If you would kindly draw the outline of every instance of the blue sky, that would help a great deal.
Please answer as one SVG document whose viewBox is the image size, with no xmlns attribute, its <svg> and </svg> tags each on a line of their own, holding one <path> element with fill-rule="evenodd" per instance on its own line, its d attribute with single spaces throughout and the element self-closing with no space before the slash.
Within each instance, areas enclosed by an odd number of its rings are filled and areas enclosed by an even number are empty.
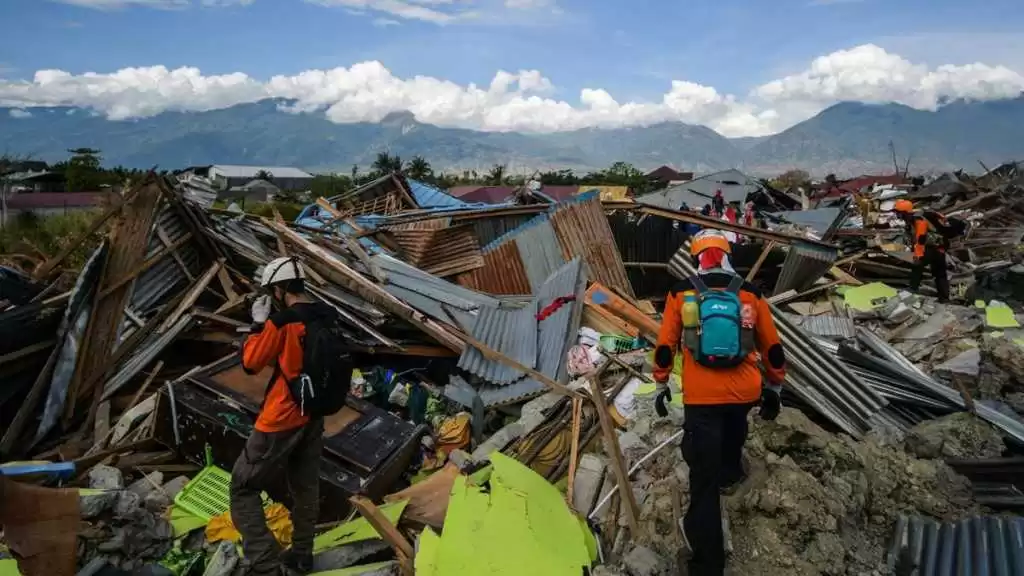
<svg viewBox="0 0 1024 576">
<path fill-rule="evenodd" d="M 0 102 L 11 104 L 16 84 L 31 81 L 36 70 L 60 69 L 76 77 L 86 73 L 110 74 L 127 67 L 197 67 L 204 77 L 242 72 L 256 81 L 377 60 L 398 80 L 424 75 L 464 86 L 473 83 L 486 88 L 497 71 L 536 70 L 551 82 L 539 97 L 577 107 L 584 88 L 605 90 L 618 103 L 661 103 L 675 79 L 714 89 L 719 98 L 735 95 L 734 104 L 697 98 L 699 106 L 717 105 L 719 110 L 691 114 L 690 100 L 672 109 L 680 119 L 703 122 L 720 129 L 731 122 L 739 133 L 778 129 L 846 94 L 884 100 L 888 94 L 853 90 L 827 94 L 800 92 L 798 102 L 778 93 L 768 102 L 749 95 L 772 81 L 805 73 L 815 58 L 868 45 L 934 72 L 939 66 L 983 63 L 1000 73 L 957 72 L 980 85 L 1002 82 L 995 95 L 1012 94 L 1018 79 L 1005 73 L 1024 74 L 1024 4 L 1018 0 L 987 0 L 975 3 L 947 0 L 782 0 L 774 2 L 734 0 L 684 2 L 665 0 L 597 1 L 551 0 L 6 0 L 0 6 L 0 21 L 7 23 L 0 45 Z M 17 101 L 28 106 L 59 101 L 108 109 L 80 96 L 35 96 Z M 891 99 L 926 108 L 930 99 L 915 102 L 914 86 L 900 85 Z M 501 121 L 455 119 L 449 124 L 502 130 Z M 557 123 L 556 128 L 606 122 L 593 116 Z M 636 114 L 626 123 L 661 119 L 667 112 Z M 734 105 L 751 107 L 740 112 L 762 120 L 737 120 Z M 828 85 L 819 69 L 815 83 Z M 857 80 L 870 85 L 878 81 L 868 77 Z M 170 102 L 164 108 L 189 107 Z M 978 95 L 992 92 L 981 85 Z"/>
</svg>

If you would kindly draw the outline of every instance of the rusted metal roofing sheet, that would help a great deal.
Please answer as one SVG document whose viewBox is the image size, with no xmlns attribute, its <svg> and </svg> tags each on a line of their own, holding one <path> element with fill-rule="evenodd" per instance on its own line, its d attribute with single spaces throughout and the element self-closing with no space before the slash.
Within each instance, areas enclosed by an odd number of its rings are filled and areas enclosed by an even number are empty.
<svg viewBox="0 0 1024 576">
<path fill-rule="evenodd" d="M 908 517 L 899 515 L 887 555 L 887 567 L 895 573 L 919 574 L 923 576 L 954 574 L 963 575 L 1000 575 L 1024 574 L 1024 518 L 1017 516 L 978 516 L 963 519 L 957 522 L 939 523 L 924 517 Z"/>
<path fill-rule="evenodd" d="M 492 294 L 509 295 L 532 294 L 532 288 L 519 252 L 518 245 L 514 242 L 508 242 L 483 250 L 483 266 L 466 273 L 460 274 L 457 279 L 458 284 L 464 287 Z"/>
<path fill-rule="evenodd" d="M 441 277 L 450 276 L 482 267 L 484 262 L 479 246 L 471 227 L 463 226 L 433 229 L 395 230 L 390 231 L 402 249 L 404 260 L 424 271 Z"/>
<path fill-rule="evenodd" d="M 561 245 L 563 254 L 567 259 L 576 256 L 582 257 L 587 266 L 591 279 L 631 297 L 633 292 L 611 229 L 597 193 L 587 193 L 555 206 L 550 215 L 551 222 Z"/>
</svg>

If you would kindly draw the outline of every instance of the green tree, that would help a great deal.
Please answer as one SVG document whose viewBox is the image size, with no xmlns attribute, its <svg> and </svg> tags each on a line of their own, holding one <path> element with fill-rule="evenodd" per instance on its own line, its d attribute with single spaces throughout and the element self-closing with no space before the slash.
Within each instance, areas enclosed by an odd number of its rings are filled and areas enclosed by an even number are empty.
<svg viewBox="0 0 1024 576">
<path fill-rule="evenodd" d="M 811 178 L 809 173 L 803 170 L 794 169 L 786 172 L 779 176 L 776 181 L 781 188 L 787 190 L 803 186 L 804 188 L 809 187 Z"/>
<path fill-rule="evenodd" d="M 421 156 L 417 155 L 407 162 L 405 166 L 404 173 L 411 179 L 422 181 L 429 181 L 433 179 L 433 170 L 429 162 Z"/>
<path fill-rule="evenodd" d="M 315 176 L 310 185 L 310 189 L 311 193 L 314 198 L 320 197 L 329 198 L 346 192 L 352 189 L 353 185 L 353 180 L 348 175 L 342 174 L 320 174 Z"/>
<path fill-rule="evenodd" d="M 103 184 L 104 176 L 101 172 L 100 150 L 96 149 L 82 147 L 84 148 L 69 149 L 68 151 L 72 156 L 62 165 L 68 191 L 95 191 Z"/>
<path fill-rule="evenodd" d="M 503 184 L 505 180 L 506 166 L 502 164 L 494 164 L 486 176 L 488 183 L 492 185 L 499 186 Z"/>
<path fill-rule="evenodd" d="M 570 170 L 564 168 L 563 170 L 542 172 L 538 176 L 539 181 L 544 185 L 576 185 L 580 183 L 580 179 Z"/>
<path fill-rule="evenodd" d="M 385 151 L 377 154 L 376 158 L 372 165 L 372 169 L 380 175 L 383 175 L 401 171 L 403 166 L 401 158 L 396 155 L 391 155 L 389 152 Z"/>
<path fill-rule="evenodd" d="M 261 169 L 255 174 L 255 179 L 273 183 L 273 178 L 274 178 L 272 173 L 266 170 Z"/>
</svg>

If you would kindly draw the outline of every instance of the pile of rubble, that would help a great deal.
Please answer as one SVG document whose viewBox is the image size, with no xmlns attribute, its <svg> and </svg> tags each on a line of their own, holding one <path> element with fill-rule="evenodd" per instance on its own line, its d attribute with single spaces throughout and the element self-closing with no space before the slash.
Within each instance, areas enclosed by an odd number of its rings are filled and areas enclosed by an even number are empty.
<svg viewBox="0 0 1024 576">
<path fill-rule="evenodd" d="M 64 269 L 75 242 L 28 269 L 0 268 L 0 411 L 4 476 L 32 475 L 53 488 L 22 496 L 26 504 L 53 496 L 65 556 L 44 558 L 5 517 L 5 540 L 26 575 L 44 565 L 48 576 L 161 566 L 179 576 L 228 573 L 238 560 L 210 534 L 231 534 L 220 523 L 226 502 L 198 515 L 192 498 L 201 482 L 229 470 L 253 426 L 269 374 L 246 375 L 238 363 L 236 342 L 245 335 L 255 278 L 264 264 L 284 254 L 302 262 L 311 295 L 339 311 L 349 345 L 364 358 L 345 409 L 326 421 L 318 570 L 363 567 L 362 573 L 434 573 L 526 555 L 569 567 L 595 564 L 594 574 L 670 574 L 684 549 L 679 522 L 688 502 L 687 470 L 677 448 L 684 412 L 677 396 L 670 419 L 655 418 L 649 353 L 659 328 L 658 306 L 672 282 L 693 272 L 686 243 L 690 227 L 716 227 L 737 235 L 732 265 L 769 296 L 790 363 L 781 418 L 769 424 L 755 418 L 746 451 L 752 476 L 727 498 L 731 568 L 735 574 L 872 574 L 927 561 L 953 523 L 989 513 L 1024 510 L 1024 419 L 1024 335 L 1013 290 L 998 278 L 1015 276 L 1024 221 L 1016 172 L 917 188 L 865 189 L 855 215 L 850 198 L 825 199 L 829 219 L 800 211 L 775 214 L 771 228 L 751 227 L 644 203 L 603 202 L 593 192 L 556 204 L 478 206 L 394 173 L 338 198 L 318 199 L 293 222 L 213 208 L 211 194 L 191 183 L 149 177 L 98 218 L 88 237 L 107 230 L 82 270 Z M 887 202 L 906 195 L 974 221 L 970 235 L 951 250 L 957 305 L 906 292 L 908 257 L 897 227 L 888 228 Z M 515 520 L 521 551 L 484 546 L 485 518 L 510 501 L 503 494 L 528 495 L 545 513 Z M 543 526 L 560 526 L 562 556 L 543 546 Z M 476 536 L 481 542 L 457 553 L 450 542 Z M 1016 523 L 994 519 L 1010 535 Z M 19 482 L 2 497 L 28 488 Z"/>
</svg>

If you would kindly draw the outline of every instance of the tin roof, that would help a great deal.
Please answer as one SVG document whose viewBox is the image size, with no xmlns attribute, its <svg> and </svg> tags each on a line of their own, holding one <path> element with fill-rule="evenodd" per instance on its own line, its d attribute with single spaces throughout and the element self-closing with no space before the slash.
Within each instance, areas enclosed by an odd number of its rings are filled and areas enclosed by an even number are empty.
<svg viewBox="0 0 1024 576">
<path fill-rule="evenodd" d="M 313 175 L 298 168 L 281 166 L 257 166 L 215 164 L 209 167 L 210 173 L 228 178 L 246 178 L 251 179 L 256 177 L 259 172 L 264 171 L 269 173 L 275 178 L 304 178 L 313 179 Z"/>
</svg>

